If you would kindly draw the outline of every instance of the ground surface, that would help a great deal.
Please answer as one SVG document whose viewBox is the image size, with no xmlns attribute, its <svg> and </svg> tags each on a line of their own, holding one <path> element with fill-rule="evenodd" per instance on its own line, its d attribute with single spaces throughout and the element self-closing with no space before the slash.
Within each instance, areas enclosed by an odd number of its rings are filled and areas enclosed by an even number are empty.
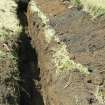
<svg viewBox="0 0 105 105">
<path fill-rule="evenodd" d="M 70 92 L 70 96 L 74 96 L 77 97 L 78 100 L 80 100 L 79 104 L 83 104 L 87 105 L 89 104 L 98 105 L 105 104 L 105 98 L 104 94 L 105 84 L 105 43 L 105 22 L 104 24 L 105 18 L 103 17 L 99 18 L 95 20 L 92 20 L 88 15 L 83 12 L 76 9 L 77 8 L 71 8 L 73 9 L 69 9 L 64 13 L 55 17 L 50 18 L 51 26 L 53 26 L 57 33 L 60 40 L 64 42 L 66 44 L 68 52 L 70 53 L 70 56 L 72 60 L 86 66 L 90 72 L 91 72 L 89 76 L 85 77 L 77 73 L 71 73 L 71 84 L 69 88 L 62 94 L 64 95 L 65 94 L 67 98 L 66 92 Z M 90 100 L 93 100 L 91 103 Z M 62 85 L 58 86 L 61 87 L 61 86 Z M 87 99 L 87 103 L 86 101 Z"/>
<path fill-rule="evenodd" d="M 31 2 L 41 6 L 40 7 L 41 12 L 38 17 L 38 14 L 36 12 L 28 11 L 27 15 L 29 20 L 28 21 L 30 35 L 32 38 L 32 42 L 34 49 L 31 45 L 31 39 L 28 34 L 27 27 L 27 21 L 26 16 L 27 4 L 20 2 L 16 2 L 13 0 L 0 0 L 0 105 L 61 105 L 104 105 L 105 103 L 105 42 L 105 17 L 103 16 L 94 19 L 88 14 L 82 11 L 77 9 L 76 7 L 72 7 L 68 2 L 69 1 L 63 2 L 59 0 L 54 0 L 50 1 L 50 0 L 45 1 L 41 0 L 31 0 L 34 2 Z M 55 32 L 55 36 L 60 40 L 53 40 L 53 37 L 50 38 L 49 35 L 53 33 L 52 28 Z M 89 75 L 84 75 L 83 71 L 81 72 L 80 70 L 83 66 L 88 71 Z M 63 74 L 56 77 L 56 73 L 60 72 L 60 69 L 66 70 Z M 70 60 L 69 62 L 68 58 L 65 53 L 65 50 L 67 50 Z M 36 48 L 38 54 L 38 58 L 39 62 L 37 60 L 37 55 L 35 49 Z M 43 98 L 40 90 L 42 86 Z M 44 37 L 48 37 L 49 40 L 46 41 Z M 74 62 L 70 67 L 70 61 Z M 46 21 L 45 15 L 48 19 L 50 21 Z M 56 66 L 59 68 L 54 68 L 56 64 L 60 64 Z M 62 46 L 62 45 L 66 45 L 66 49 Z M 57 62 L 52 63 L 53 59 Z M 48 36 L 44 35 L 48 32 Z M 44 13 L 46 15 L 40 14 Z M 41 84 L 39 83 L 41 79 Z M 45 27 L 48 25 L 49 27 Z"/>
<path fill-rule="evenodd" d="M 105 103 L 105 48 L 105 18 L 104 16 L 98 17 L 94 19 L 90 15 L 75 7 L 73 7 L 67 2 L 64 3 L 59 1 L 60 0 L 50 1 L 36 0 L 32 0 L 32 7 L 34 8 L 29 7 L 28 18 L 29 16 L 28 21 L 29 25 L 30 35 L 32 38 L 36 47 L 37 51 L 39 55 L 39 62 L 42 74 L 42 80 L 44 93 L 45 105 L 79 105 L 104 105 Z M 90 75 L 85 75 L 84 76 L 83 71 L 80 70 L 82 66 L 78 67 L 78 63 L 86 67 L 88 71 L 89 72 L 84 72 Z M 64 55 L 65 49 L 63 46 L 62 48 L 62 43 L 66 46 L 66 49 L 69 54 L 70 61 L 68 60 L 66 55 Z M 56 78 L 56 76 L 55 75 L 62 69 L 63 69 L 65 73 Z M 55 64 L 59 69 L 58 71 L 56 67 L 54 68 Z M 57 62 L 54 64 L 51 62 L 53 61 Z M 50 37 L 49 41 L 45 41 Z M 50 32 L 54 33 L 55 34 L 50 34 Z M 73 64 L 70 63 L 72 60 Z M 57 38 L 56 40 L 53 38 Z M 58 67 L 60 65 L 61 68 Z M 40 24 L 43 23 L 44 25 Z"/>
</svg>

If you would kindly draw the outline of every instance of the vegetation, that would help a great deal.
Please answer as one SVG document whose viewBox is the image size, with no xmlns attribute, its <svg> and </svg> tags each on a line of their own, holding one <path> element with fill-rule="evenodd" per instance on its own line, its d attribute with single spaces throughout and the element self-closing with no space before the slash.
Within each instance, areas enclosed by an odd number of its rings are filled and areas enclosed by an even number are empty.
<svg viewBox="0 0 105 105">
<path fill-rule="evenodd" d="M 100 16 L 105 14 L 105 0 L 72 0 L 70 1 L 74 4 L 72 5 L 81 6 L 84 8 L 82 9 L 90 13 L 91 15 L 96 16 Z"/>
<path fill-rule="evenodd" d="M 9 105 L 14 105 L 15 102 L 15 105 L 18 105 L 18 102 L 19 98 L 18 100 L 19 90 L 19 84 L 18 86 L 19 75 L 17 61 L 17 55 L 15 51 L 14 51 L 12 47 L 13 47 L 15 39 L 16 39 L 16 36 L 6 31 L 4 31 L 0 33 L 0 45 L 1 43 L 0 50 L 0 86 L 1 84 L 0 89 L 2 89 L 2 94 L 0 94 L 0 97 L 2 97 L 0 101 L 0 104 L 6 105 L 11 104 Z M 3 94 L 3 98 L 2 96 Z M 6 101 L 3 101 L 4 100 Z"/>
<path fill-rule="evenodd" d="M 75 71 L 75 70 L 80 72 L 81 74 L 88 75 L 90 74 L 88 70 L 88 68 L 83 65 L 79 63 L 74 62 L 76 61 L 71 60 L 69 56 L 67 55 L 69 55 L 67 51 L 66 52 L 66 48 L 65 45 L 61 45 L 63 46 L 57 49 L 55 54 L 53 55 L 53 59 L 57 68 L 56 72 L 57 74 L 57 75 L 70 71 Z"/>
</svg>

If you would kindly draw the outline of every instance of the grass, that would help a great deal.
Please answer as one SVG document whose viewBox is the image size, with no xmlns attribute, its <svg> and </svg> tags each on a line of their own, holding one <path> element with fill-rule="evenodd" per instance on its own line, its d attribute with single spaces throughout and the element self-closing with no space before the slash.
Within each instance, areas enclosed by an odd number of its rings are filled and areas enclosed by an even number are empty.
<svg viewBox="0 0 105 105">
<path fill-rule="evenodd" d="M 96 87 L 96 91 L 94 95 L 95 95 L 97 100 L 98 100 L 100 104 L 104 104 L 105 102 L 105 91 L 103 91 L 102 87 L 98 86 Z"/>
<path fill-rule="evenodd" d="M 96 17 L 98 16 L 105 15 L 105 0 L 72 0 L 70 1 L 74 4 L 72 5 L 81 6 L 84 8 L 82 9 L 88 12 L 92 15 Z"/>
<path fill-rule="evenodd" d="M 2 31 L 1 33 L 0 31 L 0 39 L 1 41 L 5 41 L 6 37 L 7 39 L 8 33 L 6 31 Z"/>
<path fill-rule="evenodd" d="M 90 74 L 88 70 L 88 68 L 83 65 L 79 63 L 74 62 L 76 61 L 71 60 L 67 51 L 64 45 L 61 46 L 61 47 L 57 49 L 55 54 L 53 55 L 53 59 L 57 68 L 56 67 L 56 71 L 57 75 L 64 73 L 68 71 L 75 71 L 75 70 L 80 72 L 82 74 L 86 75 Z"/>
<path fill-rule="evenodd" d="M 20 81 L 19 78 L 19 74 L 17 62 L 18 58 L 17 60 L 17 54 L 14 50 L 13 47 L 14 43 L 18 36 L 21 30 L 18 27 L 16 31 L 19 31 L 17 32 L 12 32 L 8 30 L 6 30 L 4 29 L 0 31 L 0 71 L 1 69 L 0 74 L 0 82 L 1 82 L 0 86 L 1 84 L 0 88 L 0 90 L 2 86 L 3 88 L 3 92 L 0 96 L 1 100 L 0 99 L 0 104 L 3 103 L 1 104 L 8 105 L 18 105 L 19 88 L 18 81 Z M 5 96 L 1 98 L 1 95 L 3 95 Z M 1 101 L 4 100 L 5 100 L 5 102 Z"/>
<path fill-rule="evenodd" d="M 0 67 L 2 70 L 0 74 L 0 78 L 1 86 L 3 86 L 3 93 L 1 93 L 6 95 L 3 97 L 1 99 L 0 103 L 1 103 L 5 105 L 7 104 L 7 105 L 11 104 L 9 105 L 18 105 L 19 88 L 18 82 L 19 80 L 19 74 L 16 60 L 17 60 L 16 56 L 11 52 L 7 52 L 0 50 Z M 2 100 L 6 100 L 4 101 L 6 102 L 2 102 Z M 7 97 L 9 98 L 6 98 Z M 1 97 L 1 95 L 0 96 Z"/>
<path fill-rule="evenodd" d="M 72 0 L 70 1 L 74 4 L 72 5 L 80 6 L 81 4 L 80 0 Z"/>
</svg>

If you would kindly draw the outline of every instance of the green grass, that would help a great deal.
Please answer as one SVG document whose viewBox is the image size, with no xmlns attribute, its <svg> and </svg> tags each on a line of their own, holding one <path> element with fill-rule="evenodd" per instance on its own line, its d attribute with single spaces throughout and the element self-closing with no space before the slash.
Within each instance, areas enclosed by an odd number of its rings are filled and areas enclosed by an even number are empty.
<svg viewBox="0 0 105 105">
<path fill-rule="evenodd" d="M 72 5 L 81 6 L 84 8 L 82 9 L 88 12 L 92 15 L 97 17 L 98 16 L 105 15 L 105 0 L 69 0 L 74 4 Z"/>
<path fill-rule="evenodd" d="M 2 100 L 5 100 L 8 104 L 9 105 L 18 105 L 19 95 L 19 86 L 18 81 L 20 81 L 19 74 L 18 66 L 17 62 L 18 58 L 17 56 L 17 52 L 12 48 L 14 44 L 14 42 L 17 38 L 19 32 L 13 32 L 3 29 L 5 30 L 0 30 L 0 70 L 1 68 L 0 77 L 0 83 L 1 81 L 0 85 L 3 86 L 3 93 L 2 92 L 3 96 L 5 93 L 5 96 L 1 98 L 1 96 L 0 94 L 1 101 L 0 99 L 0 104 Z M 9 101 L 5 98 L 8 96 L 12 98 L 12 101 L 11 102 L 7 102 Z M 8 105 L 4 102 L 2 102 L 3 105 Z M 6 93 L 4 90 L 7 90 Z"/>
<path fill-rule="evenodd" d="M 72 5 L 80 6 L 81 4 L 80 0 L 72 0 L 70 1 L 74 4 Z"/>
<path fill-rule="evenodd" d="M 59 75 L 65 73 L 69 71 L 75 71 L 75 69 L 78 73 L 78 70 L 81 74 L 85 75 L 89 75 L 90 74 L 88 70 L 88 68 L 81 64 L 74 61 L 70 59 L 69 55 L 66 49 L 66 47 L 67 46 L 63 45 L 58 48 L 56 50 L 55 54 L 53 56 L 53 62 L 55 63 L 56 69 L 56 74 Z"/>
</svg>

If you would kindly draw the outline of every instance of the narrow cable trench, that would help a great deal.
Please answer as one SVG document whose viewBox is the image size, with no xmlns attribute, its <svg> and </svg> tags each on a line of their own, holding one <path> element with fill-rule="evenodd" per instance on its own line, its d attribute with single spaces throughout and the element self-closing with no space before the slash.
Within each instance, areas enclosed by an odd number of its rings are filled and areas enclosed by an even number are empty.
<svg viewBox="0 0 105 105">
<path fill-rule="evenodd" d="M 18 46 L 17 52 L 18 54 L 18 66 L 20 74 L 20 77 L 21 81 L 19 82 L 20 92 L 20 105 L 44 105 L 43 98 L 40 92 L 40 90 L 41 86 L 40 86 L 39 82 L 41 78 L 40 77 L 40 69 L 38 67 L 37 59 L 37 55 L 35 50 L 36 49 L 32 48 L 31 43 L 31 38 L 29 38 L 27 33 L 25 31 L 27 27 L 27 18 L 25 14 L 27 10 L 27 8 L 28 2 L 25 2 L 21 0 L 18 2 L 16 3 L 18 3 L 17 14 L 18 18 L 20 21 L 20 25 L 24 26 L 23 27 L 23 29 L 21 33 L 20 32 L 20 37 L 19 37 L 17 42 Z"/>
</svg>

